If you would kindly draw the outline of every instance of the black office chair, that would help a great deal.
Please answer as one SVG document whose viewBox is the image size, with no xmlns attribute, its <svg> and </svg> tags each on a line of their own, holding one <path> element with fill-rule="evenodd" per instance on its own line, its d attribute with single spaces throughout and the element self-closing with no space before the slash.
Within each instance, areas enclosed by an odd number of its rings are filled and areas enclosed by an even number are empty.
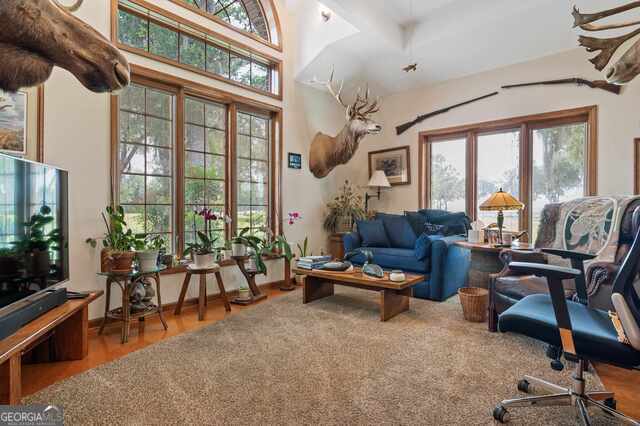
<svg viewBox="0 0 640 426">
<path fill-rule="evenodd" d="M 640 365 L 640 297 L 634 283 L 640 268 L 640 211 L 633 214 L 635 239 L 614 281 L 612 301 L 626 339 L 624 343 L 619 340 L 619 335 L 608 312 L 588 307 L 583 299 L 577 302 L 566 300 L 562 280 L 579 278 L 581 273 L 578 269 L 539 264 L 514 262 L 508 266 L 516 272 L 534 275 L 547 278 L 550 294 L 528 295 L 499 316 L 499 331 L 520 333 L 561 349 L 566 360 L 576 362 L 572 388 L 567 388 L 536 378 L 527 376 L 518 383 L 518 389 L 526 394 L 537 388 L 550 394 L 506 400 L 497 405 L 493 413 L 494 418 L 501 423 L 509 422 L 510 415 L 508 409 L 517 407 L 538 406 L 573 406 L 582 424 L 591 425 L 587 407 L 592 406 L 598 407 L 615 418 L 634 425 L 640 424 L 616 410 L 614 395 L 609 392 L 586 392 L 584 374 L 591 360 L 629 369 L 637 369 Z M 585 285 L 584 280 L 576 279 L 576 285 Z M 586 288 L 578 289 L 578 294 L 586 294 Z"/>
</svg>

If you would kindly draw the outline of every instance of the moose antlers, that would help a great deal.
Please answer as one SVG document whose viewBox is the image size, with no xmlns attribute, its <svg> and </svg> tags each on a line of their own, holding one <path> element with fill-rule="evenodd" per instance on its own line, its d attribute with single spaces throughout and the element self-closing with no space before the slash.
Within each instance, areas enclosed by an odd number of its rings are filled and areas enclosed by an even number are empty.
<svg viewBox="0 0 640 426">
<path fill-rule="evenodd" d="M 368 86 L 364 97 L 361 96 L 361 91 L 359 88 L 358 90 L 354 104 L 349 105 L 345 103 L 342 97 L 342 91 L 344 87 L 344 80 L 341 81 L 339 88 L 334 87 L 334 80 L 335 70 L 331 73 L 329 81 L 324 82 L 320 82 L 315 78 L 311 83 L 322 84 L 341 106 L 345 108 L 347 120 L 357 117 L 364 117 L 376 113 L 380 110 L 378 97 L 373 103 L 369 104 L 370 92 Z"/>
<path fill-rule="evenodd" d="M 639 28 L 625 35 L 609 38 L 600 38 L 584 36 L 580 36 L 579 41 L 581 46 L 585 47 L 588 52 L 601 52 L 590 60 L 598 71 L 602 71 L 609 63 L 615 53 L 624 43 L 640 34 Z M 623 28 L 640 25 L 640 21 L 631 21 L 614 24 L 597 25 L 593 23 L 602 19 L 622 13 L 640 7 L 640 1 L 634 1 L 628 4 L 596 13 L 582 14 L 576 6 L 573 11 L 574 27 L 579 27 L 584 30 L 594 32 Z M 640 39 L 606 72 L 607 79 L 610 83 L 619 84 L 628 83 L 640 73 Z"/>
</svg>

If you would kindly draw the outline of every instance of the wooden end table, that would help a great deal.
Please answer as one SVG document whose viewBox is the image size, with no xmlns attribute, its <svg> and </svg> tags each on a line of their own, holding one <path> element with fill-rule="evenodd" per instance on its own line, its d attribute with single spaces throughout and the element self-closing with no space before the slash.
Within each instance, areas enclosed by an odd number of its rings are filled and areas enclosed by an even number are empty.
<svg viewBox="0 0 640 426">
<path fill-rule="evenodd" d="M 266 298 L 267 298 L 267 294 L 262 293 L 256 283 L 255 278 L 259 273 L 257 271 L 249 270 L 246 267 L 245 263 L 249 258 L 249 256 L 232 256 L 238 266 L 241 272 L 245 278 L 249 286 L 251 293 L 251 298 L 247 300 L 235 298 L 230 303 L 241 305 L 249 305 L 257 302 Z"/>
<path fill-rule="evenodd" d="M 100 272 L 98 275 L 107 277 L 106 287 L 105 314 L 100 328 L 98 334 L 102 334 L 108 320 L 111 319 L 122 322 L 121 329 L 121 344 L 128 342 L 131 320 L 138 319 L 139 322 L 144 322 L 145 318 L 152 315 L 158 315 L 165 330 L 167 330 L 168 326 L 163 315 L 161 299 L 160 272 L 166 269 L 166 266 L 160 266 L 155 270 L 146 272 L 142 272 L 134 270 L 128 273 L 118 272 Z M 131 293 L 135 285 L 150 278 L 156 283 L 156 289 L 157 305 L 150 305 L 143 311 L 132 313 L 130 303 Z M 122 295 L 122 307 L 110 310 L 110 297 L 112 284 L 116 284 L 120 288 Z"/>
<path fill-rule="evenodd" d="M 207 303 L 206 284 L 206 278 L 208 274 L 214 274 L 218 285 L 221 296 L 227 312 L 231 312 L 231 308 L 220 272 L 220 266 L 216 265 L 210 268 L 202 269 L 197 269 L 192 265 L 187 266 L 186 275 L 181 290 L 178 302 L 175 308 L 174 315 L 180 315 L 183 305 L 187 290 L 193 275 L 199 275 L 199 281 L 198 314 L 198 321 L 204 321 Z"/>
<path fill-rule="evenodd" d="M 482 243 L 471 243 L 467 241 L 458 241 L 453 244 L 455 245 L 470 250 L 471 256 L 471 263 L 469 273 L 468 286 L 488 289 L 490 280 L 492 274 L 496 274 L 502 271 L 504 266 L 499 257 L 500 252 L 509 247 L 497 247 L 490 244 Z M 522 244 L 512 248 L 515 250 L 531 250 L 534 246 L 527 244 Z"/>
<path fill-rule="evenodd" d="M 294 273 L 305 275 L 303 291 L 303 303 L 306 304 L 330 296 L 334 294 L 334 285 L 339 285 L 380 292 L 380 321 L 387 321 L 399 314 L 409 309 L 413 286 L 425 280 L 421 275 L 406 274 L 406 281 L 398 283 L 389 280 L 389 274 L 385 272 L 385 278 L 380 280 L 371 279 L 364 275 L 358 267 L 352 273 L 341 273 L 316 270 L 311 271 L 295 268 Z"/>
</svg>

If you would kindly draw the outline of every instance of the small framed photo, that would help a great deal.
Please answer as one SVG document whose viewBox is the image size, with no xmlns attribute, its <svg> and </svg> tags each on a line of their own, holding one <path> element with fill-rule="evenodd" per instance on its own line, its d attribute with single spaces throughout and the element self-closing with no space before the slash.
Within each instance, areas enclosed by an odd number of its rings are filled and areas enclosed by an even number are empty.
<svg viewBox="0 0 640 426">
<path fill-rule="evenodd" d="M 21 90 L 15 93 L 4 92 L 0 90 L 0 152 L 22 156 L 26 155 L 27 151 L 27 94 Z"/>
<path fill-rule="evenodd" d="M 395 148 L 377 151 L 369 152 L 369 177 L 371 177 L 375 171 L 382 170 L 384 171 L 391 185 L 411 185 L 410 154 L 410 146 Z"/>
<path fill-rule="evenodd" d="M 302 169 L 302 155 L 297 153 L 288 153 L 288 167 L 292 169 L 296 169 L 298 170 Z"/>
</svg>

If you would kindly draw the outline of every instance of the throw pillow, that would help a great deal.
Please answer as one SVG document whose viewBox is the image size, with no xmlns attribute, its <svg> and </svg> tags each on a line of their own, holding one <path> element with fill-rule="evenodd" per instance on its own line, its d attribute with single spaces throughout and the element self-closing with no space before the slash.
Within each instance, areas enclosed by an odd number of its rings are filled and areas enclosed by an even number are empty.
<svg viewBox="0 0 640 426">
<path fill-rule="evenodd" d="M 383 222 L 380 220 L 363 220 L 361 221 L 357 221 L 357 228 L 361 238 L 362 238 L 362 247 L 377 247 L 388 248 L 390 245 L 388 237 L 385 230 Z"/>
<path fill-rule="evenodd" d="M 433 237 L 440 236 L 444 236 L 448 226 L 442 225 L 437 225 L 429 223 L 426 223 L 424 227 L 424 231 L 420 237 L 416 241 L 414 249 L 414 255 L 418 260 L 422 261 L 429 257 Z"/>
<path fill-rule="evenodd" d="M 391 247 L 396 248 L 412 249 L 414 248 L 417 236 L 406 217 L 401 215 L 378 213 L 375 219 L 382 220 Z"/>
<path fill-rule="evenodd" d="M 416 236 L 420 236 L 424 231 L 425 224 L 428 222 L 426 216 L 418 212 L 405 211 L 405 215 Z"/>
<path fill-rule="evenodd" d="M 446 215 L 441 216 L 432 218 L 429 222 L 433 224 L 440 225 L 446 225 L 447 228 L 445 234 L 446 236 L 453 235 L 466 235 L 468 230 L 470 229 L 470 221 L 465 213 L 459 212 L 461 213 L 450 213 Z"/>
<path fill-rule="evenodd" d="M 448 230 L 446 225 L 438 225 L 430 223 L 426 223 L 424 227 L 424 234 L 431 236 L 432 235 L 445 235 L 447 231 Z"/>
</svg>

